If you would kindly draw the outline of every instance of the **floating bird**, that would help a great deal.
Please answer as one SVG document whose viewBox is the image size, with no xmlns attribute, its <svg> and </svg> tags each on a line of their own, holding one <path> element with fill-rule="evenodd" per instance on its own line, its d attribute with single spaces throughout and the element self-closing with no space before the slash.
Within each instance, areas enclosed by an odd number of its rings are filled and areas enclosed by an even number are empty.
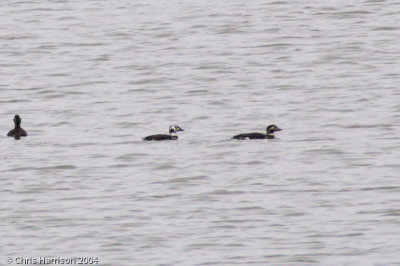
<svg viewBox="0 0 400 266">
<path fill-rule="evenodd" d="M 248 139 L 274 139 L 274 133 L 275 131 L 279 131 L 283 130 L 279 128 L 275 125 L 269 125 L 266 130 L 266 134 L 260 133 L 245 133 L 237 135 L 234 136 L 233 139 L 243 140 Z"/>
<path fill-rule="evenodd" d="M 179 131 L 184 131 L 180 126 L 176 125 L 171 125 L 169 128 L 169 134 L 163 134 L 151 135 L 143 138 L 143 140 L 148 141 L 153 141 L 170 140 L 177 140 L 178 138 L 179 137 L 175 134 Z"/>
<path fill-rule="evenodd" d="M 13 137 L 16 139 L 20 139 L 20 137 L 24 137 L 27 136 L 27 132 L 22 128 L 21 127 L 21 121 L 22 121 L 19 115 L 15 115 L 13 120 L 15 125 L 14 129 L 13 129 L 8 132 L 7 136 L 12 137 Z"/>
</svg>

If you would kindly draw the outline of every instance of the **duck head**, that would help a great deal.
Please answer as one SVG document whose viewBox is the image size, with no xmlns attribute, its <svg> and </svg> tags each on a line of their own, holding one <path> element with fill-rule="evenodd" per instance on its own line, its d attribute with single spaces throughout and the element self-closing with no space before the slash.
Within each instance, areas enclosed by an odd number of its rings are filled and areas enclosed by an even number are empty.
<svg viewBox="0 0 400 266">
<path fill-rule="evenodd" d="M 180 126 L 176 125 L 171 125 L 169 128 L 169 134 L 175 134 L 179 131 L 184 131 Z"/>
<path fill-rule="evenodd" d="M 275 125 L 269 125 L 266 130 L 267 135 L 270 136 L 274 136 L 274 132 L 276 131 L 280 131 L 283 130 L 279 128 Z"/>
<path fill-rule="evenodd" d="M 13 120 L 16 128 L 19 128 L 21 124 L 22 119 L 21 119 L 19 115 L 15 115 Z"/>
</svg>

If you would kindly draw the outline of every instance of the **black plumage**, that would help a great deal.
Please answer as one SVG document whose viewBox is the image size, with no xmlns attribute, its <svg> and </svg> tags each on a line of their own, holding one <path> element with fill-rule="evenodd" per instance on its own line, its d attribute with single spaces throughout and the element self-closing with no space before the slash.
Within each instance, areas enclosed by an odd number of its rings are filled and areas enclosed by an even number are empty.
<svg viewBox="0 0 400 266">
<path fill-rule="evenodd" d="M 19 115 L 15 115 L 13 120 L 15 125 L 14 129 L 10 130 L 6 136 L 13 137 L 16 139 L 20 139 L 20 137 L 25 137 L 27 136 L 27 132 L 22 128 L 21 129 L 21 124 L 22 120 Z"/>
<path fill-rule="evenodd" d="M 170 140 L 174 140 L 178 139 L 178 136 L 174 135 L 160 134 L 156 134 L 158 135 L 151 135 L 144 138 L 142 139 L 144 140 L 149 141 L 153 141 Z"/>
<path fill-rule="evenodd" d="M 184 131 L 182 128 L 177 125 L 171 125 L 169 128 L 169 135 L 165 134 L 161 134 L 151 135 L 143 138 L 143 140 L 148 141 L 153 141 L 170 140 L 176 140 L 178 139 L 178 135 L 177 137 L 176 132 L 180 131 Z"/>
<path fill-rule="evenodd" d="M 233 139 L 241 140 L 248 139 L 273 139 L 274 137 L 274 132 L 276 131 L 280 131 L 282 130 L 275 125 L 269 125 L 266 130 L 266 134 L 260 133 L 245 133 L 237 135 L 234 136 Z"/>
</svg>

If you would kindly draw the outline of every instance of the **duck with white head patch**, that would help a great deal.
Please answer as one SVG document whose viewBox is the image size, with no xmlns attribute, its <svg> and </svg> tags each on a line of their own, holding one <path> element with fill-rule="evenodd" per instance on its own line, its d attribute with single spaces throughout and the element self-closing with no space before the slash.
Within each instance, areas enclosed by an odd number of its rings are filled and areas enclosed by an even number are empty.
<svg viewBox="0 0 400 266">
<path fill-rule="evenodd" d="M 170 140 L 177 140 L 178 138 L 177 134 L 175 134 L 179 131 L 184 131 L 180 126 L 176 125 L 171 125 L 169 128 L 169 134 L 163 134 L 151 135 L 143 138 L 143 140 L 148 141 L 153 141 Z"/>
<path fill-rule="evenodd" d="M 260 133 L 245 133 L 237 135 L 234 136 L 233 139 L 241 140 L 250 139 L 274 139 L 274 133 L 275 131 L 279 131 L 283 130 L 279 128 L 275 125 L 269 125 L 266 130 L 266 134 Z"/>
</svg>

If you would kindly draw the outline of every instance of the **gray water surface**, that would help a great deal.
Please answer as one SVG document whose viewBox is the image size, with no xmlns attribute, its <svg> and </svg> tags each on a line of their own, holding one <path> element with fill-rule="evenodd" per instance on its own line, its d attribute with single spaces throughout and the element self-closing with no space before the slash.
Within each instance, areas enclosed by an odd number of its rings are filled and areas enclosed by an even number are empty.
<svg viewBox="0 0 400 266">
<path fill-rule="evenodd" d="M 98 257 L 100 265 L 245 265 L 254 264 L 377 265 L 400 264 L 400 88 L 400 5 L 395 1 L 177 1 L 18 1 L 5 0 L 0 3 L 0 102 L 3 110 L 0 119 L 2 149 L 0 171 L 0 265 L 6 264 L 5 257 L 18 258 Z M 237 141 L 230 139 L 233 135 L 248 132 L 264 132 L 266 126 L 274 123 L 283 129 L 274 140 Z M 166 133 L 170 124 L 178 124 L 183 128 L 178 141 L 145 142 L 140 139 L 149 134 Z M 13 115 L 19 114 L 29 137 L 16 141 L 5 136 L 11 128 Z"/>
</svg>

